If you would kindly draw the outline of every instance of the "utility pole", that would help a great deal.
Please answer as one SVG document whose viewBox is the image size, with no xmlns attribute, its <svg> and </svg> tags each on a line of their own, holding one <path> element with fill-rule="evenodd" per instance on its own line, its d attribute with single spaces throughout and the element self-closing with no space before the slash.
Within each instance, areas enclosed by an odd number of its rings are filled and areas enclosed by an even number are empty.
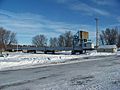
<svg viewBox="0 0 120 90">
<path fill-rule="evenodd" d="M 96 24 L 96 50 L 98 48 L 99 44 L 99 34 L 98 31 L 99 33 L 98 28 L 98 18 L 95 18 Z"/>
</svg>

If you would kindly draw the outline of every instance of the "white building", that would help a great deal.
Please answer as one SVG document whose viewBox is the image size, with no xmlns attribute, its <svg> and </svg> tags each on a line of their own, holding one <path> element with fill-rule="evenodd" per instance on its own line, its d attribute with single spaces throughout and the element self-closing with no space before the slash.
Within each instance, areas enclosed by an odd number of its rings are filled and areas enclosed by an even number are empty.
<svg viewBox="0 0 120 90">
<path fill-rule="evenodd" d="M 99 46 L 97 50 L 97 52 L 109 52 L 113 53 L 117 52 L 117 46 L 115 45 L 101 45 L 103 46 Z"/>
<path fill-rule="evenodd" d="M 82 49 L 94 49 L 94 44 L 91 42 L 85 42 L 82 47 L 84 48 Z"/>
</svg>

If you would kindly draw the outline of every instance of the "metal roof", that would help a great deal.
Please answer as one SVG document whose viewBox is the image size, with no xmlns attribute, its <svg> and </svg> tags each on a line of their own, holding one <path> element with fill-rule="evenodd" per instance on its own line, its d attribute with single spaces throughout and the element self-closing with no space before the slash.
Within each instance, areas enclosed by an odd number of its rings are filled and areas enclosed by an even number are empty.
<svg viewBox="0 0 120 90">
<path fill-rule="evenodd" d="M 117 48 L 117 46 L 115 45 L 102 45 L 97 48 L 100 48 L 106 49 L 107 47 L 107 49 L 112 48 Z"/>
</svg>

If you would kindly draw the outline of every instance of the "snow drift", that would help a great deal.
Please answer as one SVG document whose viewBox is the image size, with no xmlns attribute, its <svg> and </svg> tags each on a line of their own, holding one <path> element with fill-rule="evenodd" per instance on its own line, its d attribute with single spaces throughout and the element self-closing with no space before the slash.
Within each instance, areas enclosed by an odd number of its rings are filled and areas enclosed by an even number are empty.
<svg viewBox="0 0 120 90">
<path fill-rule="evenodd" d="M 70 59 L 82 58 L 80 60 L 84 57 L 99 56 L 113 55 L 113 53 L 98 53 L 94 51 L 86 54 L 78 55 L 70 55 L 70 54 L 69 52 L 63 52 L 64 54 L 60 54 L 56 55 L 52 54 L 37 54 L 23 53 L 17 52 L 19 53 L 10 53 L 9 56 L 1 57 L 0 58 L 0 69 L 11 67 L 15 66 L 28 65 L 43 64 L 49 64 L 53 63 L 51 64 L 55 63 L 53 64 L 68 62 L 66 61 L 70 61 Z M 64 53 L 68 53 L 66 54 Z"/>
</svg>

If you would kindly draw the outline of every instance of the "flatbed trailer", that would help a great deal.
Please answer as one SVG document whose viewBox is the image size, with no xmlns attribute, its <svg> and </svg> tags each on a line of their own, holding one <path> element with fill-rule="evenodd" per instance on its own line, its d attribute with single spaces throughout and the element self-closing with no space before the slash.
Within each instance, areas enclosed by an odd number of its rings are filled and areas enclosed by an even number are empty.
<svg viewBox="0 0 120 90">
<path fill-rule="evenodd" d="M 86 51 L 87 50 L 93 50 L 93 48 L 88 48 L 74 47 L 75 48 L 71 47 L 10 47 L 5 50 L 7 51 L 22 51 L 28 53 L 32 52 L 35 53 L 38 51 L 41 51 L 45 53 L 46 54 L 49 52 L 53 53 L 53 54 L 57 51 L 71 51 L 72 54 L 78 53 L 79 51 L 80 54 Z"/>
</svg>

